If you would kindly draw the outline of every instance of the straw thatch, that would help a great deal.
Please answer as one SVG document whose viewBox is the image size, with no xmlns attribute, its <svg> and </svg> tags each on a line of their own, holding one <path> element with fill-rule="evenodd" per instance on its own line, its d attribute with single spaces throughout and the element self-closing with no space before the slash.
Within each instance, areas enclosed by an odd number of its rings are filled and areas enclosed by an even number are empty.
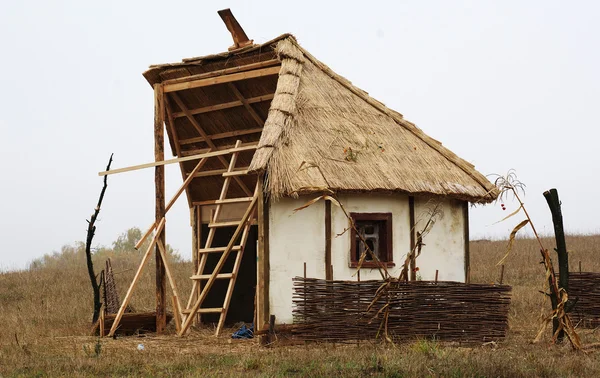
<svg viewBox="0 0 600 378">
<path fill-rule="evenodd" d="M 217 148 L 232 147 L 238 138 L 245 143 L 259 143 L 257 153 L 248 152 L 240 154 L 238 166 L 248 166 L 251 173 L 266 173 L 266 192 L 273 198 L 318 192 L 326 187 L 339 191 L 366 192 L 376 191 L 447 196 L 473 202 L 490 202 L 499 195 L 494 186 L 470 164 L 458 157 L 397 113 L 371 97 L 334 72 L 299 46 L 292 35 L 285 34 L 265 43 L 219 54 L 187 59 L 177 63 L 152 66 L 143 74 L 151 85 L 177 79 L 278 59 L 281 63 L 280 74 L 235 82 L 238 89 L 245 98 L 261 96 L 273 98 L 253 103 L 252 108 L 265 123 L 262 133 L 243 133 L 257 127 L 256 121 L 242 105 L 193 115 L 209 136 L 232 132 L 242 133 L 214 139 Z M 190 140 L 199 136 L 195 128 L 186 117 L 175 117 L 167 131 L 173 155 L 183 156 L 209 150 L 207 143 L 200 140 L 192 144 Z M 187 109 L 199 109 L 238 100 L 226 83 L 176 92 Z M 218 198 L 223 177 L 208 176 L 193 181 L 188 188 L 188 200 L 198 201 Z M 200 172 L 223 168 L 217 159 L 211 159 Z M 171 93 L 166 97 L 174 114 L 182 111 Z M 195 167 L 194 161 L 181 164 L 183 177 Z M 256 175 L 240 177 L 248 187 L 253 187 Z M 235 184 L 232 196 L 244 195 Z"/>
<path fill-rule="evenodd" d="M 339 191 L 377 191 L 443 195 L 470 201 L 490 202 L 496 198 L 498 193 L 494 186 L 471 165 L 425 134 L 413 124 L 403 119 L 402 115 L 387 108 L 335 73 L 299 46 L 292 36 L 277 43 L 276 51 L 282 63 L 279 81 L 257 150 L 250 166 L 252 172 L 266 171 L 268 180 L 266 190 L 272 197 L 290 196 L 321 191 L 324 186 Z M 317 164 L 320 169 L 309 167 Z"/>
</svg>

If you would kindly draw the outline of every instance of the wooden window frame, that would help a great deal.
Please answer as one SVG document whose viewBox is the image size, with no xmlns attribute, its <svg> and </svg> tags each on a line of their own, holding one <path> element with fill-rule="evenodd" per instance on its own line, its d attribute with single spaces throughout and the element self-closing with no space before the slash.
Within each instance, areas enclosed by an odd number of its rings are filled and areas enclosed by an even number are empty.
<svg viewBox="0 0 600 378">
<path fill-rule="evenodd" d="M 386 267 L 393 267 L 396 265 L 393 261 L 393 236 L 392 213 L 350 213 L 353 222 L 360 221 L 385 221 L 385 235 L 384 246 L 386 250 L 385 253 L 386 261 L 380 261 Z M 350 267 L 354 268 L 358 267 L 358 259 L 355 258 L 357 253 L 356 248 L 356 231 L 353 226 L 350 229 Z M 374 261 L 364 261 L 361 268 L 377 268 L 378 264 Z M 380 249 L 382 246 L 380 243 Z"/>
</svg>

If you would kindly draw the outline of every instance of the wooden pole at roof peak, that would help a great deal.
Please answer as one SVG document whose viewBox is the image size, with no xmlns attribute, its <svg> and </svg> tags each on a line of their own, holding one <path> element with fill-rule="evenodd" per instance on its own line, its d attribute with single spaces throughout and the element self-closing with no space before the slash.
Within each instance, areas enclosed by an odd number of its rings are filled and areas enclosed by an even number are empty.
<svg viewBox="0 0 600 378">
<path fill-rule="evenodd" d="M 158 245 L 161 243 L 166 247 L 166 235 L 163 227 L 157 238 L 158 241 L 155 252 L 156 262 L 156 330 L 157 334 L 161 334 L 166 327 L 166 291 L 165 268 Z M 163 87 L 159 84 L 154 84 L 154 91 L 155 106 L 154 115 L 154 139 L 155 161 L 164 161 L 164 116 L 165 112 Z M 156 224 L 159 224 L 165 216 L 165 178 L 164 173 L 165 169 L 164 165 L 155 166 L 155 216 Z"/>
<path fill-rule="evenodd" d="M 234 16 L 229 8 L 221 10 L 218 13 L 222 19 L 232 36 L 234 42 L 233 46 L 229 47 L 229 51 L 234 50 L 251 45 L 253 44 L 253 40 L 250 40 L 243 29 Z"/>
</svg>

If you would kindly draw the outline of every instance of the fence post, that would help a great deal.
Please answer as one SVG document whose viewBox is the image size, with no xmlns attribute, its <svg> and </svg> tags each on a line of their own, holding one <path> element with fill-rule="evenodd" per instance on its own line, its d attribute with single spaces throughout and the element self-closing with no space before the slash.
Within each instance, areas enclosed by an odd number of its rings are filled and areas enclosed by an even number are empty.
<svg viewBox="0 0 600 378">
<path fill-rule="evenodd" d="M 502 263 L 501 268 L 499 284 L 503 284 L 503 279 L 505 267 L 504 263 L 503 265 Z"/>
</svg>

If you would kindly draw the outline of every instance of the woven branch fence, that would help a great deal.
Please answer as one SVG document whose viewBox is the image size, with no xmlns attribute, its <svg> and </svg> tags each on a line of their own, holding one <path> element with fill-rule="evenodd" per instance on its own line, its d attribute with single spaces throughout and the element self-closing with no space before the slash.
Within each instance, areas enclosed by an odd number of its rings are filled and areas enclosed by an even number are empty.
<svg viewBox="0 0 600 378">
<path fill-rule="evenodd" d="M 328 281 L 320 279 L 296 277 L 294 281 L 293 312 L 295 337 L 302 340 L 345 342 L 360 340 L 373 340 L 385 337 L 387 325 L 387 335 L 394 341 L 427 337 L 447 341 L 472 342 L 483 342 L 503 339 L 507 332 L 511 287 L 507 285 L 465 284 L 456 282 L 406 281 Z M 368 313 L 367 308 L 376 297 L 377 299 Z"/>
<path fill-rule="evenodd" d="M 571 272 L 569 275 L 569 299 L 577 299 L 575 306 L 570 314 L 572 321 L 580 327 L 584 327 L 595 328 L 600 326 L 600 273 L 586 272 Z"/>
</svg>

